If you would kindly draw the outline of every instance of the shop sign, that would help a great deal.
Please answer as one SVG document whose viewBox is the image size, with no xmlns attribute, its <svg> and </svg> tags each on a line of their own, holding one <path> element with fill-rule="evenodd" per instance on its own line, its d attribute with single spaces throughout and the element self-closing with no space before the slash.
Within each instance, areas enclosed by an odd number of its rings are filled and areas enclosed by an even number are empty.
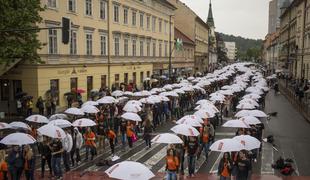
<svg viewBox="0 0 310 180">
<path fill-rule="evenodd" d="M 60 70 L 57 71 L 57 74 L 62 75 L 76 74 L 80 74 L 88 72 L 87 71 L 87 69 L 85 68 L 76 68 L 74 66 L 72 70 L 68 69 Z"/>
</svg>

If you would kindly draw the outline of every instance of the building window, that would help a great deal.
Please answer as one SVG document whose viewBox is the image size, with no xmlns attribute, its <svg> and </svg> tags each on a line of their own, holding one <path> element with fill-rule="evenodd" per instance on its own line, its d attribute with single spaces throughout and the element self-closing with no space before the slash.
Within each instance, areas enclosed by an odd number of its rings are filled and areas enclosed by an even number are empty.
<svg viewBox="0 0 310 180">
<path fill-rule="evenodd" d="M 114 37 L 114 54 L 115 56 L 119 56 L 119 46 L 120 44 L 119 39 L 120 41 L 119 37 Z"/>
<path fill-rule="evenodd" d="M 162 20 L 159 20 L 159 32 L 162 32 Z"/>
<path fill-rule="evenodd" d="M 49 54 L 57 54 L 57 30 L 55 29 L 50 29 L 48 30 L 49 42 Z"/>
<path fill-rule="evenodd" d="M 101 75 L 101 88 L 106 88 L 107 82 L 107 76 L 105 75 Z"/>
<path fill-rule="evenodd" d="M 89 16 L 92 16 L 92 0 L 85 0 L 85 14 Z"/>
<path fill-rule="evenodd" d="M 76 55 L 77 53 L 77 32 L 75 31 L 71 31 L 70 42 L 70 54 L 72 55 Z"/>
<path fill-rule="evenodd" d="M 91 96 L 91 91 L 93 88 L 93 76 L 87 76 L 87 98 L 89 99 Z"/>
<path fill-rule="evenodd" d="M 153 42 L 153 57 L 157 56 L 156 55 L 156 42 Z"/>
<path fill-rule="evenodd" d="M 128 10 L 126 7 L 124 10 L 124 24 L 128 24 Z"/>
<path fill-rule="evenodd" d="M 133 79 L 133 84 L 136 84 L 136 72 L 133 72 L 132 77 L 133 75 L 132 79 L 133 77 L 132 81 Z"/>
<path fill-rule="evenodd" d="M 132 41 L 132 56 L 136 56 L 136 41 L 134 38 Z"/>
<path fill-rule="evenodd" d="M 106 9 L 107 5 L 105 0 L 100 0 L 100 18 L 102 19 L 106 19 Z"/>
<path fill-rule="evenodd" d="M 141 39 L 140 44 L 140 56 L 144 56 L 144 43 Z"/>
<path fill-rule="evenodd" d="M 150 77 L 150 71 L 147 71 L 147 77 Z"/>
<path fill-rule="evenodd" d="M 165 21 L 164 24 L 164 30 L 166 35 L 168 33 L 167 29 L 168 25 L 167 27 L 167 21 Z"/>
<path fill-rule="evenodd" d="M 56 8 L 57 6 L 56 0 L 48 0 L 47 2 L 47 6 L 51 8 Z"/>
<path fill-rule="evenodd" d="M 70 85 L 71 91 L 76 91 L 78 87 L 78 78 L 70 78 Z"/>
<path fill-rule="evenodd" d="M 128 43 L 129 41 L 126 37 L 124 40 L 124 56 L 128 56 Z"/>
<path fill-rule="evenodd" d="M 165 53 L 164 51 L 165 54 L 165 57 L 168 57 L 168 42 L 165 42 L 164 46 L 166 47 L 164 47 L 165 51 L 164 49 Z"/>
<path fill-rule="evenodd" d="M 88 33 L 86 35 L 86 55 L 92 55 L 92 34 Z"/>
<path fill-rule="evenodd" d="M 54 79 L 50 80 L 50 89 L 52 97 L 53 98 L 56 100 L 56 105 L 59 105 L 59 80 L 57 79 Z"/>
<path fill-rule="evenodd" d="M 10 99 L 9 96 L 10 93 L 9 80 L 5 79 L 0 79 L 0 83 L 1 87 L 0 89 L 1 95 L 1 100 L 4 101 L 8 101 Z"/>
<path fill-rule="evenodd" d="M 119 78 L 120 78 L 119 74 L 115 74 L 115 87 L 117 87 L 118 89 L 119 85 Z"/>
<path fill-rule="evenodd" d="M 150 30 L 150 16 L 147 16 L 147 30 Z"/>
<path fill-rule="evenodd" d="M 162 43 L 160 41 L 159 46 L 159 57 L 162 57 Z"/>
<path fill-rule="evenodd" d="M 101 55 L 107 55 L 107 36 L 105 35 L 100 35 L 100 43 Z"/>
<path fill-rule="evenodd" d="M 68 10 L 71 12 L 76 12 L 76 0 L 68 0 Z"/>
<path fill-rule="evenodd" d="M 140 83 L 143 83 L 144 77 L 144 72 L 140 72 Z"/>
<path fill-rule="evenodd" d="M 149 58 L 150 54 L 150 43 L 151 42 L 147 41 L 147 55 Z"/>
<path fill-rule="evenodd" d="M 136 11 L 132 11 L 132 25 L 135 26 L 136 26 Z"/>
<path fill-rule="evenodd" d="M 152 17 L 152 31 L 155 32 L 156 30 L 156 17 Z"/>
<path fill-rule="evenodd" d="M 140 27 L 143 28 L 144 24 L 144 14 L 142 13 L 140 13 Z"/>
<path fill-rule="evenodd" d="M 124 73 L 124 82 L 127 86 L 128 82 L 128 73 Z"/>
<path fill-rule="evenodd" d="M 119 20 L 119 6 L 118 5 L 114 5 L 114 22 L 117 22 L 118 24 Z"/>
</svg>

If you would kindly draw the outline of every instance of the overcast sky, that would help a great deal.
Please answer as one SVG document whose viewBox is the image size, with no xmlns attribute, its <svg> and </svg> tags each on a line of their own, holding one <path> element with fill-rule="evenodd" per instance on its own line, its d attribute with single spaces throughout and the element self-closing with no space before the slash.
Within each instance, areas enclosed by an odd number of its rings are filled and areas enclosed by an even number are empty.
<svg viewBox="0 0 310 180">
<path fill-rule="evenodd" d="M 248 38 L 259 39 L 264 39 L 265 36 L 268 30 L 268 12 L 269 0 L 212 0 L 212 7 L 215 24 L 217 32 L 222 32 L 226 34 L 231 34 Z M 210 0 L 180 0 L 185 3 L 198 15 L 204 20 L 206 20 L 208 15 L 209 3 Z"/>
</svg>

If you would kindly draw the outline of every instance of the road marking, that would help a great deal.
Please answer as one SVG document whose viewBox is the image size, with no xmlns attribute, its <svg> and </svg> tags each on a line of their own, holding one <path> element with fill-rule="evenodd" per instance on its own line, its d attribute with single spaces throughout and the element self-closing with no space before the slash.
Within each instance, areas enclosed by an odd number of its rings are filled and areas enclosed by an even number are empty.
<svg viewBox="0 0 310 180">
<path fill-rule="evenodd" d="M 147 154 L 148 153 L 160 145 L 161 144 L 156 143 L 158 144 L 153 144 L 151 148 L 148 149 L 143 151 L 144 152 L 139 151 L 132 156 L 127 159 L 127 160 L 132 161 L 137 161 Z"/>
<path fill-rule="evenodd" d="M 166 147 L 168 146 L 164 146 L 162 149 L 149 159 L 142 164 L 144 164 L 150 169 L 159 162 L 161 161 L 161 159 L 165 157 L 167 153 L 167 149 Z"/>
<path fill-rule="evenodd" d="M 295 172 L 298 177 L 300 174 L 299 175 L 299 171 L 296 158 L 295 157 L 293 151 L 290 151 L 292 155 L 292 157 L 294 161 L 293 163 L 292 163 L 294 167 L 295 164 Z"/>
<path fill-rule="evenodd" d="M 234 132 L 215 132 L 215 136 L 234 136 L 237 134 Z"/>
<path fill-rule="evenodd" d="M 272 165 L 274 162 L 274 153 L 272 145 L 268 143 L 264 143 L 264 141 L 262 145 L 262 149 L 261 166 L 261 174 L 264 175 L 273 175 L 274 173 L 274 168 L 273 170 Z"/>
<path fill-rule="evenodd" d="M 210 171 L 210 174 L 216 174 L 218 172 L 218 168 L 221 158 L 222 157 L 224 153 L 222 151 L 218 156 L 212 167 Z"/>
</svg>

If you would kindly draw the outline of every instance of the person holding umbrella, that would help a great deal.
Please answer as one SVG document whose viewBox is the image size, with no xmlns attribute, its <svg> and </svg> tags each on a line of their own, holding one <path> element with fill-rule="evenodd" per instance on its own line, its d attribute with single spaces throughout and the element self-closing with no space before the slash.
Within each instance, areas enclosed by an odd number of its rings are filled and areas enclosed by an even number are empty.
<svg viewBox="0 0 310 180">
<path fill-rule="evenodd" d="M 94 131 L 93 133 L 90 127 L 88 127 L 86 133 L 84 135 L 86 150 L 86 161 L 88 161 L 88 155 L 90 150 L 91 156 L 91 160 L 93 160 L 93 158 L 95 155 L 96 149 L 95 136 Z"/>
<path fill-rule="evenodd" d="M 65 138 L 62 139 L 62 145 L 64 150 L 63 155 L 63 160 L 65 168 L 67 172 L 70 171 L 70 161 L 69 163 L 70 153 L 72 149 L 73 143 L 73 142 L 71 134 L 70 135 L 69 130 L 67 130 L 65 131 L 66 135 Z"/>
<path fill-rule="evenodd" d="M 146 143 L 147 148 L 151 148 L 151 138 L 152 128 L 151 121 L 148 119 L 147 118 L 143 124 L 144 124 L 144 134 L 143 136 Z"/>
<path fill-rule="evenodd" d="M 72 166 L 76 165 L 75 164 L 75 160 L 77 164 L 81 161 L 80 152 L 81 147 L 82 149 L 83 143 L 83 137 L 81 133 L 79 131 L 77 127 L 75 127 L 74 130 L 74 132 L 72 137 L 73 141 L 73 145 L 72 149 L 70 153 L 71 156 Z M 74 161 L 74 154 L 76 154 L 76 158 Z"/>
<path fill-rule="evenodd" d="M 11 175 L 11 179 L 14 180 L 19 180 L 22 174 L 23 168 L 23 156 L 21 151 L 20 150 L 19 146 L 15 145 L 10 153 L 8 157 L 8 168 Z"/>
<path fill-rule="evenodd" d="M 108 137 L 111 150 L 112 155 L 114 155 L 114 139 L 116 138 L 116 134 L 115 133 L 112 129 L 108 128 L 106 131 L 106 136 Z"/>
<path fill-rule="evenodd" d="M 230 180 L 231 176 L 232 164 L 232 160 L 231 162 L 230 156 L 228 152 L 225 152 L 221 160 L 220 161 L 218 168 L 218 176 L 220 176 L 220 180 Z"/>
<path fill-rule="evenodd" d="M 190 136 L 186 146 L 187 147 L 188 161 L 188 169 L 189 177 L 193 177 L 193 176 L 195 172 L 195 163 L 198 147 L 198 141 L 197 137 L 191 136 Z"/>
<path fill-rule="evenodd" d="M 237 172 L 236 179 L 239 180 L 247 180 L 249 175 L 249 171 L 251 170 L 251 163 L 246 156 L 246 154 L 245 150 L 243 150 L 239 152 L 239 158 L 236 163 L 237 167 Z"/>
<path fill-rule="evenodd" d="M 44 115 L 44 101 L 42 97 L 40 96 L 37 101 L 36 106 L 39 110 L 39 114 L 42 115 Z"/>
<path fill-rule="evenodd" d="M 173 149 L 169 149 L 167 150 L 166 163 L 166 168 L 167 176 L 166 180 L 176 180 L 177 178 L 177 173 L 179 166 L 179 160 L 177 156 L 176 157 L 175 152 Z"/>
<path fill-rule="evenodd" d="M 24 150 L 24 154 L 23 159 L 24 157 L 24 168 L 25 172 L 26 180 L 34 180 L 35 161 L 35 157 L 31 148 L 30 145 L 25 145 Z"/>
<path fill-rule="evenodd" d="M 51 154 L 51 149 L 50 149 L 48 144 L 49 142 L 46 138 L 44 141 L 43 139 L 43 143 L 38 147 L 40 147 L 41 159 L 41 178 L 44 178 L 45 169 L 45 165 L 47 161 L 48 168 L 49 166 L 50 176 L 52 176 L 51 157 L 52 156 Z"/>
<path fill-rule="evenodd" d="M 55 138 L 51 144 L 49 145 L 52 153 L 52 168 L 54 173 L 54 177 L 55 175 L 57 179 L 60 179 L 62 176 L 61 160 L 61 156 L 64 150 L 63 149 L 62 143 L 59 138 Z"/>
<path fill-rule="evenodd" d="M 8 172 L 8 166 L 6 161 L 5 160 L 5 155 L 6 157 L 5 150 L 1 150 L 0 153 L 0 179 L 7 180 L 8 178 L 7 176 Z"/>
</svg>

